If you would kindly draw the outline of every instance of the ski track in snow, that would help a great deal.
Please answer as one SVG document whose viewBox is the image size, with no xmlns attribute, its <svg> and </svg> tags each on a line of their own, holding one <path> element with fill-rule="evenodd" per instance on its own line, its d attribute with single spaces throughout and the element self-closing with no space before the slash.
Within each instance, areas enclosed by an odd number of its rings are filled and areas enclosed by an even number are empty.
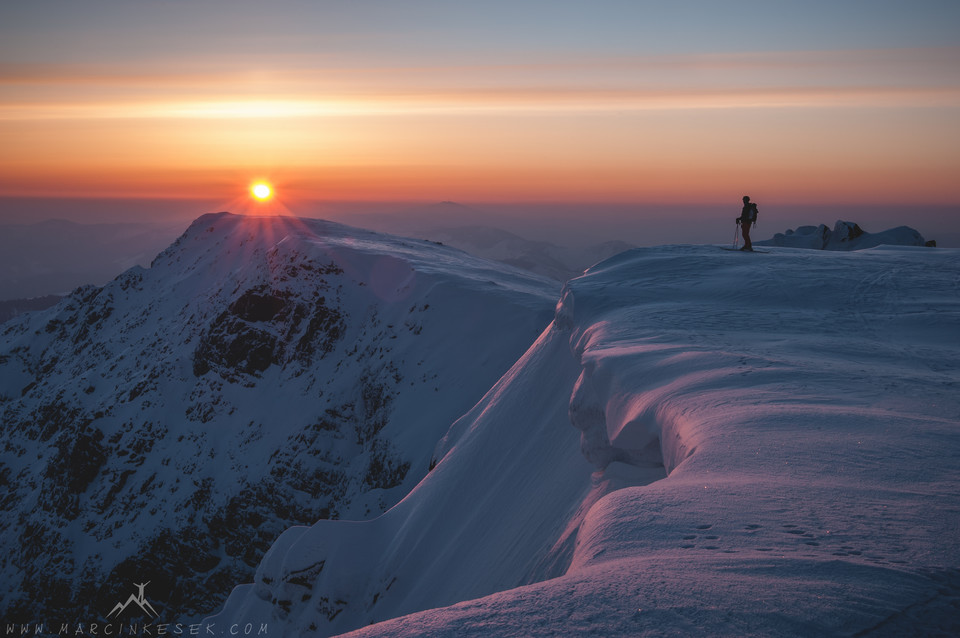
<svg viewBox="0 0 960 638">
<path fill-rule="evenodd" d="M 774 248 L 762 261 L 700 245 L 631 250 L 599 264 L 565 286 L 554 321 L 524 356 L 471 411 L 454 424 L 434 454 L 439 464 L 402 502 L 376 520 L 360 523 L 327 522 L 286 532 L 261 563 L 254 584 L 238 587 L 212 622 L 268 622 L 281 624 L 286 635 L 326 635 L 369 625 L 350 636 L 743 635 L 898 635 L 901 630 L 942 636 L 960 631 L 960 551 L 955 540 L 960 523 L 960 399 L 960 261 L 958 251 L 889 247 L 846 253 Z"/>
</svg>

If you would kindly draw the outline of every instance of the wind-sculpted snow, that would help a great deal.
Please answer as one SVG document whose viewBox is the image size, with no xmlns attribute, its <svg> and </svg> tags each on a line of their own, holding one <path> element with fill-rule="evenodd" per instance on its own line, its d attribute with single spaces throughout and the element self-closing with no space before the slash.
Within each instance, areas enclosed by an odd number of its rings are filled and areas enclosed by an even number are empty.
<svg viewBox="0 0 960 638">
<path fill-rule="evenodd" d="M 217 608 L 235 583 L 249 581 L 266 548 L 288 527 L 334 518 L 370 519 L 395 504 L 427 474 L 434 447 L 454 419 L 467 411 L 516 360 L 549 320 L 557 289 L 552 282 L 430 243 L 387 236 L 320 221 L 285 218 L 249 218 L 220 214 L 201 217 L 147 269 L 135 267 L 104 287 L 83 287 L 49 310 L 22 316 L 5 325 L 0 342 L 0 480 L 3 490 L 0 617 L 4 622 L 88 623 L 100 619 L 138 583 L 150 583 L 146 595 L 170 623 Z"/>
<path fill-rule="evenodd" d="M 562 574 L 571 558 L 573 533 L 558 511 L 574 516 L 577 504 L 587 498 L 592 488 L 591 469 L 579 452 L 578 437 L 567 421 L 568 396 L 540 391 L 543 384 L 569 389 L 578 370 L 560 332 L 549 329 L 477 406 L 457 422 L 438 447 L 435 469 L 402 502 L 376 520 L 353 523 L 321 521 L 312 527 L 289 529 L 272 547 L 258 569 L 254 584 L 236 589 L 214 623 L 247 623 L 261 617 L 284 623 L 284 634 L 312 631 L 329 634 L 430 607 L 449 604 Z M 544 493 L 542 481 L 553 487 Z"/>
<path fill-rule="evenodd" d="M 286 635 L 326 635 L 356 628 L 350 636 L 755 635 L 955 635 L 960 589 L 960 550 L 953 539 L 959 525 L 960 441 L 960 260 L 957 252 L 922 248 L 882 248 L 850 253 L 772 249 L 768 255 L 727 252 L 711 246 L 638 249 L 611 258 L 566 285 L 553 323 L 514 367 L 451 429 L 436 450 L 436 468 L 401 502 L 377 520 L 353 523 L 329 521 L 287 531 L 268 552 L 252 584 L 238 588 L 212 622 L 279 622 Z"/>
</svg>

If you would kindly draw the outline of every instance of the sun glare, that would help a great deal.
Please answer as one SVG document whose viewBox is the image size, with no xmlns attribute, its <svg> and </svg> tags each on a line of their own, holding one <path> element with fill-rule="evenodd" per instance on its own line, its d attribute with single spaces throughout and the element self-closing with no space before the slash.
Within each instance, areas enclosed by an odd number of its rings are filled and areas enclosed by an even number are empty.
<svg viewBox="0 0 960 638">
<path fill-rule="evenodd" d="M 270 199 L 273 193 L 271 186 L 263 182 L 257 182 L 251 188 L 251 193 L 256 200 L 265 201 Z"/>
</svg>

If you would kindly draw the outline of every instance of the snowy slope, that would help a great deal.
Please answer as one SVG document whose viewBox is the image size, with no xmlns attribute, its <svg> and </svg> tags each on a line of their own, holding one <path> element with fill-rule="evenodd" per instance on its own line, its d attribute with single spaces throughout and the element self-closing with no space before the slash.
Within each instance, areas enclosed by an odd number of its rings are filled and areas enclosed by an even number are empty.
<svg viewBox="0 0 960 638">
<path fill-rule="evenodd" d="M 324 521 L 286 531 L 263 558 L 253 584 L 238 587 L 210 624 L 264 623 L 286 635 L 325 635 L 359 627 L 355 636 L 740 635 L 885 635 L 957 633 L 960 598 L 960 465 L 960 261 L 958 251 L 886 247 L 849 253 L 772 248 L 768 255 L 727 252 L 711 246 L 638 249 L 612 258 L 567 285 L 553 322 L 517 364 L 455 425 L 437 448 L 438 465 L 404 500 L 380 518 L 364 522 Z"/>
<path fill-rule="evenodd" d="M 240 217 L 224 213 L 201 217 L 147 269 L 135 267 L 102 288 L 82 287 L 52 309 L 19 317 L 4 326 L 0 340 L 0 483 L 3 489 L 0 615 L 5 621 L 95 621 L 132 590 L 132 583 L 151 583 L 147 596 L 169 621 L 187 618 L 220 605 L 233 583 L 250 580 L 263 553 L 285 528 L 326 518 L 370 519 L 396 503 L 427 474 L 436 442 L 518 358 L 549 321 L 559 287 L 555 283 L 428 242 L 396 238 L 316 220 Z"/>
</svg>

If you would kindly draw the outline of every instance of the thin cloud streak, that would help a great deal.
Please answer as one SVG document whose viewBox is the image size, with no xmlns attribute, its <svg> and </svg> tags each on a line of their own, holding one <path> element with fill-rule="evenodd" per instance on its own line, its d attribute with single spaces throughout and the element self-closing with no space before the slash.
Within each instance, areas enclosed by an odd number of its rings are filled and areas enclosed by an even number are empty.
<svg viewBox="0 0 960 638">
<path fill-rule="evenodd" d="M 571 59 L 560 61 L 506 65 L 457 65 L 339 68 L 329 66 L 329 61 L 303 56 L 281 56 L 270 66 L 240 68 L 223 61 L 208 62 L 206 68 L 179 73 L 168 68 L 132 69 L 122 66 L 0 65 L 0 120 L 15 121 L 68 119 L 265 119 L 405 115 L 561 113 L 628 110 L 817 107 L 906 107 L 955 106 L 960 104 L 960 46 L 927 49 L 742 53 Z"/>
<path fill-rule="evenodd" d="M 862 108 L 951 107 L 960 106 L 960 87 L 814 87 L 792 88 L 778 88 L 713 90 L 581 90 L 561 89 L 517 90 L 512 89 L 463 91 L 446 94 L 386 94 L 378 96 L 317 98 L 193 100 L 138 102 L 95 102 L 83 104 L 33 103 L 0 105 L 0 121 L 58 120 L 163 119 L 270 119 L 422 115 L 558 113 L 617 111 L 795 108 Z"/>
<path fill-rule="evenodd" d="M 542 77 L 589 78 L 605 72 L 620 72 L 640 83 L 666 72 L 680 80 L 705 70 L 732 75 L 766 70 L 801 75 L 812 69 L 821 74 L 846 69 L 860 74 L 875 72 L 890 78 L 893 73 L 914 77 L 918 72 L 932 73 L 949 82 L 960 81 L 960 47 L 931 47 L 925 48 L 830 51 L 781 51 L 602 57 L 584 56 L 562 60 L 505 64 L 398 65 L 368 66 L 351 65 L 335 66 L 324 56 L 278 54 L 274 56 L 239 62 L 235 59 L 207 60 L 204 68 L 198 71 L 196 60 L 159 66 L 44 64 L 0 64 L 0 85 L 41 85 L 76 84 L 108 87 L 211 88 L 218 89 L 245 83 L 260 83 L 276 87 L 287 85 L 297 86 L 333 79 L 348 85 L 407 83 L 414 79 L 436 78 L 441 83 L 468 78 L 478 81 L 520 79 L 525 82 Z M 696 82 L 706 79 L 697 74 Z"/>
<path fill-rule="evenodd" d="M 132 64 L 0 65 L 0 139 L 4 139 L 0 193 L 118 194 L 167 196 L 171 192 L 200 197 L 242 189 L 250 173 L 269 169 L 276 177 L 299 181 L 307 197 L 398 199 L 496 199 L 565 198 L 616 200 L 723 199 L 729 187 L 816 199 L 848 197 L 871 200 L 956 201 L 956 110 L 960 103 L 960 47 L 930 49 L 598 56 L 523 57 L 515 64 L 441 64 L 425 67 L 402 55 L 380 66 L 366 58 L 283 55 L 237 61 L 222 57 Z M 238 176 L 238 185 L 217 181 L 225 174 Z"/>
</svg>

